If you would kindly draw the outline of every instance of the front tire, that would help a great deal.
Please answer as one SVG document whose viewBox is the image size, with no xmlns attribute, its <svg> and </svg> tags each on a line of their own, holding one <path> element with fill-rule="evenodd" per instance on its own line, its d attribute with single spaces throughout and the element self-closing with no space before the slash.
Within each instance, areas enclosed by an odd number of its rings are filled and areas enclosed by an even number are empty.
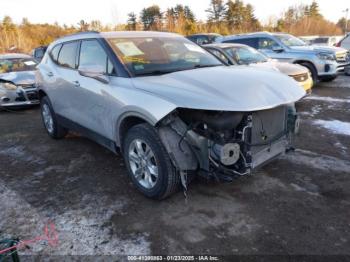
<svg viewBox="0 0 350 262">
<path fill-rule="evenodd" d="M 57 117 L 53 109 L 50 101 L 48 97 L 46 96 L 40 100 L 41 113 L 44 126 L 49 136 L 55 139 L 59 139 L 63 138 L 67 135 L 68 131 L 67 129 L 61 126 L 57 120 Z"/>
<path fill-rule="evenodd" d="M 164 199 L 179 189 L 180 178 L 171 162 L 169 155 L 162 143 L 155 128 L 148 124 L 138 124 L 130 129 L 127 133 L 123 145 L 123 154 L 130 178 L 137 189 L 147 197 L 154 199 Z"/>
</svg>

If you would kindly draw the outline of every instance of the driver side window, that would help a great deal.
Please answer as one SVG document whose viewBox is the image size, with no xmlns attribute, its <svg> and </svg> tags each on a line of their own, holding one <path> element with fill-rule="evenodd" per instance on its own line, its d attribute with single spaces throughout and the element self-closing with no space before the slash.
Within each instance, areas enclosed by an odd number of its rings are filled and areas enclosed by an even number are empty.
<svg viewBox="0 0 350 262">
<path fill-rule="evenodd" d="M 79 65 L 98 65 L 104 68 L 104 73 L 108 75 L 114 74 L 115 70 L 114 71 L 113 65 L 108 58 L 106 53 L 102 47 L 97 40 L 83 40 L 81 44 L 80 54 Z"/>
<path fill-rule="evenodd" d="M 279 47 L 279 44 L 275 41 L 273 39 L 267 38 L 259 38 L 258 43 L 258 49 L 263 49 L 272 50 L 274 48 Z"/>
</svg>

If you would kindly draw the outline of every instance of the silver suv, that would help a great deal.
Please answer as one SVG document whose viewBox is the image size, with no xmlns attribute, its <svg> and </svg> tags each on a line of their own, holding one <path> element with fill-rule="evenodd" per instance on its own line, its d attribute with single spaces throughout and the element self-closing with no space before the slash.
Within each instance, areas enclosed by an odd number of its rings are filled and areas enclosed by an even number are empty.
<svg viewBox="0 0 350 262">
<path fill-rule="evenodd" d="M 344 67 L 350 64 L 350 57 L 345 49 L 336 47 L 314 46 L 308 45 L 300 39 L 288 34 L 280 33 L 259 32 L 255 33 L 228 36 L 216 39 L 217 42 L 228 43 L 239 43 L 248 45 L 261 51 L 271 58 L 277 59 L 283 62 L 289 62 L 303 65 L 309 69 L 312 75 L 314 82 L 318 80 L 327 81 L 333 81 L 337 76 L 338 71 L 344 70 Z"/>
<path fill-rule="evenodd" d="M 97 33 L 91 32 L 73 35 L 62 38 L 51 44 L 38 68 L 37 77 L 43 123 L 49 135 L 56 139 L 64 137 L 70 129 L 77 131 L 115 152 L 120 152 L 123 156 L 131 179 L 137 188 L 148 197 L 161 199 L 176 191 L 182 185 L 185 189 L 195 174 L 225 179 L 235 176 L 249 174 L 255 169 L 281 154 L 291 147 L 290 140 L 298 125 L 298 120 L 294 104 L 305 95 L 304 91 L 294 80 L 277 72 L 241 67 L 229 68 L 199 46 L 176 34 L 153 32 L 127 32 Z"/>
</svg>

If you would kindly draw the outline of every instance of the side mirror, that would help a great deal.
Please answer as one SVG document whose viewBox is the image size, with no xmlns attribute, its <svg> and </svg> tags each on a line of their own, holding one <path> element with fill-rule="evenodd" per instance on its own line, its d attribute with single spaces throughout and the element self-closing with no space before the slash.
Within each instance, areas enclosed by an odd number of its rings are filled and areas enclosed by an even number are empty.
<svg viewBox="0 0 350 262">
<path fill-rule="evenodd" d="M 105 68 L 99 65 L 90 64 L 88 65 L 83 65 L 79 66 L 78 71 L 80 75 L 98 80 L 99 81 L 106 84 L 109 83 L 109 79 L 108 76 L 105 75 Z"/>
<path fill-rule="evenodd" d="M 279 53 L 283 52 L 284 50 L 285 49 L 280 46 L 274 46 L 272 49 L 274 52 Z"/>
</svg>

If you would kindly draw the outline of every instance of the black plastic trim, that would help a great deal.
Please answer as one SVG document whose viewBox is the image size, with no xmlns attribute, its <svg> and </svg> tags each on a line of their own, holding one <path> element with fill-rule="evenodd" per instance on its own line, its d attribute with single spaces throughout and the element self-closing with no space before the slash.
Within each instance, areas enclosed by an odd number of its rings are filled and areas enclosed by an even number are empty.
<svg viewBox="0 0 350 262">
<path fill-rule="evenodd" d="M 88 138 L 103 146 L 113 152 L 117 154 L 118 152 L 118 148 L 113 140 L 111 140 L 102 135 L 99 134 L 68 119 L 67 118 L 57 114 L 56 116 L 59 123 L 59 124 L 68 129 L 74 131 L 78 132 L 83 135 L 83 136 Z"/>
</svg>

